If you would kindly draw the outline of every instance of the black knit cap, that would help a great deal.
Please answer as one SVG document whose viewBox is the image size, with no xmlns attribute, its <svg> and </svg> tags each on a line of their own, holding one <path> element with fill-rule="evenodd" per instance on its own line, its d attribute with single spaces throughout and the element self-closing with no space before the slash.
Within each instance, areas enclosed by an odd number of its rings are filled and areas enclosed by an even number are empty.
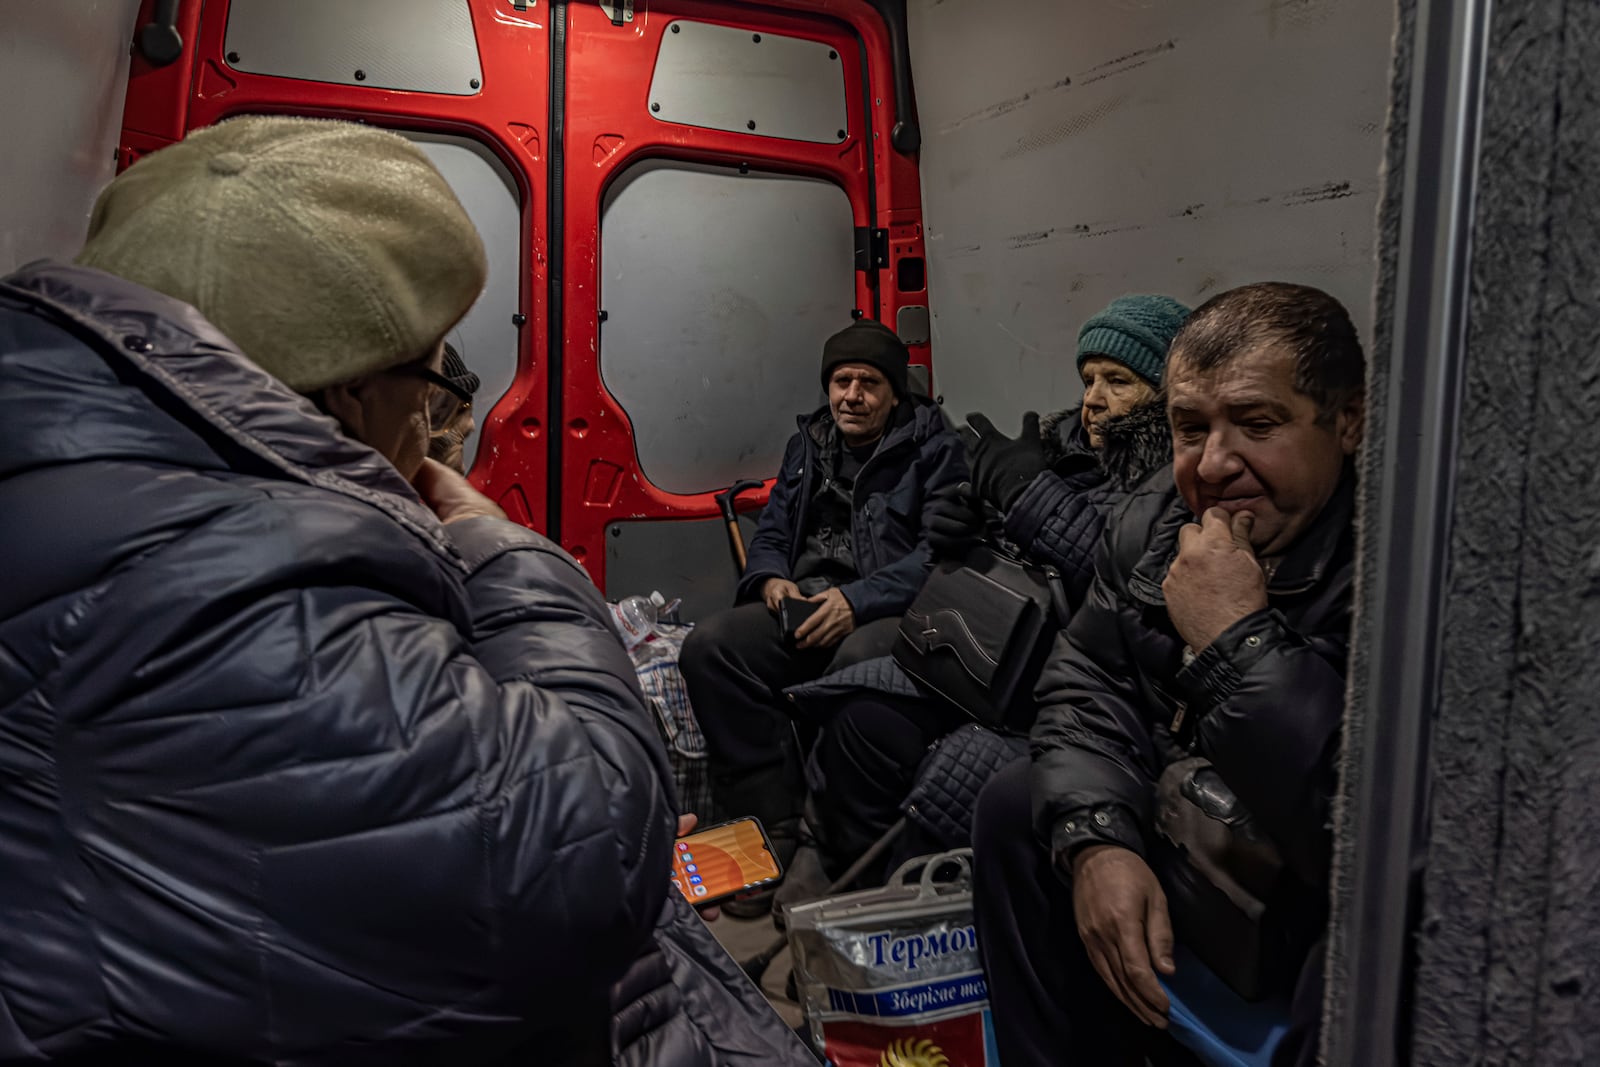
<svg viewBox="0 0 1600 1067">
<path fill-rule="evenodd" d="M 821 381 L 825 390 L 834 370 L 839 364 L 858 363 L 869 365 L 881 371 L 897 395 L 903 397 L 908 393 L 909 352 L 896 333 L 879 322 L 862 318 L 828 339 L 822 348 Z"/>
<path fill-rule="evenodd" d="M 475 394 L 481 383 L 479 377 L 468 368 L 455 348 L 446 341 L 444 348 L 444 355 L 441 373 L 468 394 Z"/>
</svg>

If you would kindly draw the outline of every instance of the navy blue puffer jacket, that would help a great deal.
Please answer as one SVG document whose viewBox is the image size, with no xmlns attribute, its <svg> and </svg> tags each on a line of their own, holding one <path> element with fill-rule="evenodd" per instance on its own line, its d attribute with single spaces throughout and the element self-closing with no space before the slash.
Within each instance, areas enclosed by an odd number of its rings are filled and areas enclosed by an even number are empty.
<svg viewBox="0 0 1600 1067">
<path fill-rule="evenodd" d="M 598 594 L 569 556 L 535 533 L 489 518 L 440 526 L 389 464 L 247 361 L 192 309 L 97 271 L 41 264 L 0 281 L 0 938 L 0 1062 L 81 1057 L 172 1062 L 185 1052 L 200 1059 L 282 1063 L 479 1063 L 520 1047 L 551 1063 L 580 1020 L 607 1016 L 612 985 L 649 945 L 662 911 L 674 816 L 667 763 Z"/>
<path fill-rule="evenodd" d="M 859 577 L 839 587 L 852 607 L 857 625 L 905 612 L 929 573 L 931 557 L 923 511 L 933 495 L 970 477 L 962 445 L 935 402 L 919 396 L 901 401 L 910 406 L 909 414 L 894 421 L 856 480 L 852 510 L 852 546 Z M 738 603 L 759 599 L 766 580 L 791 577 L 804 548 L 812 498 L 815 493 L 820 454 L 834 419 L 827 405 L 798 419 L 799 431 L 791 437 L 767 505 L 749 545 L 748 562 L 735 595 Z"/>
</svg>

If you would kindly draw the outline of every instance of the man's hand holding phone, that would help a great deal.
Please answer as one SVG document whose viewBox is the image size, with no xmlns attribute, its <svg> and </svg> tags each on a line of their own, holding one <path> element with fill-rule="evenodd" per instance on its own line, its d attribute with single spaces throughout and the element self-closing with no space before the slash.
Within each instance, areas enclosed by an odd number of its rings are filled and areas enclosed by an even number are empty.
<svg viewBox="0 0 1600 1067">
<path fill-rule="evenodd" d="M 795 631 L 796 647 L 800 649 L 827 648 L 835 646 L 851 633 L 856 627 L 854 611 L 849 601 L 838 588 L 830 588 L 821 593 L 804 599 L 819 606 Z"/>
<path fill-rule="evenodd" d="M 769 612 L 776 617 L 779 613 L 781 603 L 785 598 L 801 599 L 802 595 L 797 585 L 788 579 L 774 577 L 767 579 L 762 588 L 762 594 L 764 602 Z"/>
</svg>

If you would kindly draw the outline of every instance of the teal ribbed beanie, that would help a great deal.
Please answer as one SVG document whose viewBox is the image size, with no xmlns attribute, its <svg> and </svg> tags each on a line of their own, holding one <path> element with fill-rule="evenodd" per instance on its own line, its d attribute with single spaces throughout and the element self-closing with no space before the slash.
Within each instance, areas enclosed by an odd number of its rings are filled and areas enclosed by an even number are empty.
<svg viewBox="0 0 1600 1067">
<path fill-rule="evenodd" d="M 1077 363 L 1080 368 L 1088 358 L 1102 356 L 1118 361 L 1157 388 L 1161 387 L 1168 349 L 1174 337 L 1191 313 L 1189 307 L 1165 295 L 1126 295 L 1116 299 L 1084 323 L 1079 333 Z"/>
</svg>

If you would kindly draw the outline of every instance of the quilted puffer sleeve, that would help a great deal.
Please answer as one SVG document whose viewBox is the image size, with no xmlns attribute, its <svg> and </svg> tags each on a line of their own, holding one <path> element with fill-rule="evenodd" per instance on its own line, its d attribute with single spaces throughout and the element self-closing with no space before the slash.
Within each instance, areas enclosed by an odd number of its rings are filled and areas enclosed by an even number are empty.
<svg viewBox="0 0 1600 1067">
<path fill-rule="evenodd" d="M 1110 510 L 1115 501 L 1102 473 L 1085 471 L 1067 478 L 1047 469 L 1035 477 L 1004 516 L 1006 534 L 1029 559 L 1054 566 L 1062 574 L 1072 605 L 1081 603 L 1093 577 L 1096 550 Z"/>
<path fill-rule="evenodd" d="M 574 923 L 560 932 L 571 950 L 592 959 L 595 947 L 610 941 L 617 968 L 627 964 L 652 927 L 665 893 L 676 814 L 670 766 L 637 684 L 633 665 L 611 628 L 603 600 L 587 576 L 567 554 L 539 535 L 510 523 L 484 519 L 458 523 L 449 528 L 472 570 L 467 586 L 473 617 L 470 657 L 499 684 L 507 710 L 495 725 L 504 731 L 503 759 L 487 764 L 496 790 L 522 803 L 506 805 L 498 830 L 503 853 L 498 890 L 512 900 L 524 899 L 547 874 L 551 858 L 558 858 Z M 515 917 L 530 945 L 549 944 L 549 910 L 531 906 Z M 549 752 L 555 736 L 570 741 L 570 763 L 551 763 Z M 548 785 L 532 780 L 531 764 L 541 761 L 552 767 Z M 547 838 L 551 857 L 534 843 Z M 572 833 L 587 825 L 587 839 Z"/>
<path fill-rule="evenodd" d="M 127 480 L 121 503 L 151 534 L 114 533 L 119 552 L 52 635 L 63 661 L 36 699 L 55 712 L 59 773 L 71 776 L 71 885 L 54 891 L 95 915 L 90 943 L 72 947 L 76 958 L 102 961 L 107 1011 L 148 1033 L 185 1035 L 191 1047 L 223 1052 L 243 1046 L 263 1058 L 366 1062 L 355 1053 L 473 1038 L 486 1044 L 604 1014 L 607 989 L 647 942 L 666 893 L 674 815 L 668 765 L 600 596 L 572 560 L 543 538 L 501 520 L 472 520 L 448 528 L 471 567 L 464 586 L 442 557 L 369 506 L 305 487 L 270 485 L 246 494 L 183 475 Z M 56 480 L 59 514 L 88 513 L 106 480 L 96 477 L 75 504 L 65 479 Z"/>
</svg>

